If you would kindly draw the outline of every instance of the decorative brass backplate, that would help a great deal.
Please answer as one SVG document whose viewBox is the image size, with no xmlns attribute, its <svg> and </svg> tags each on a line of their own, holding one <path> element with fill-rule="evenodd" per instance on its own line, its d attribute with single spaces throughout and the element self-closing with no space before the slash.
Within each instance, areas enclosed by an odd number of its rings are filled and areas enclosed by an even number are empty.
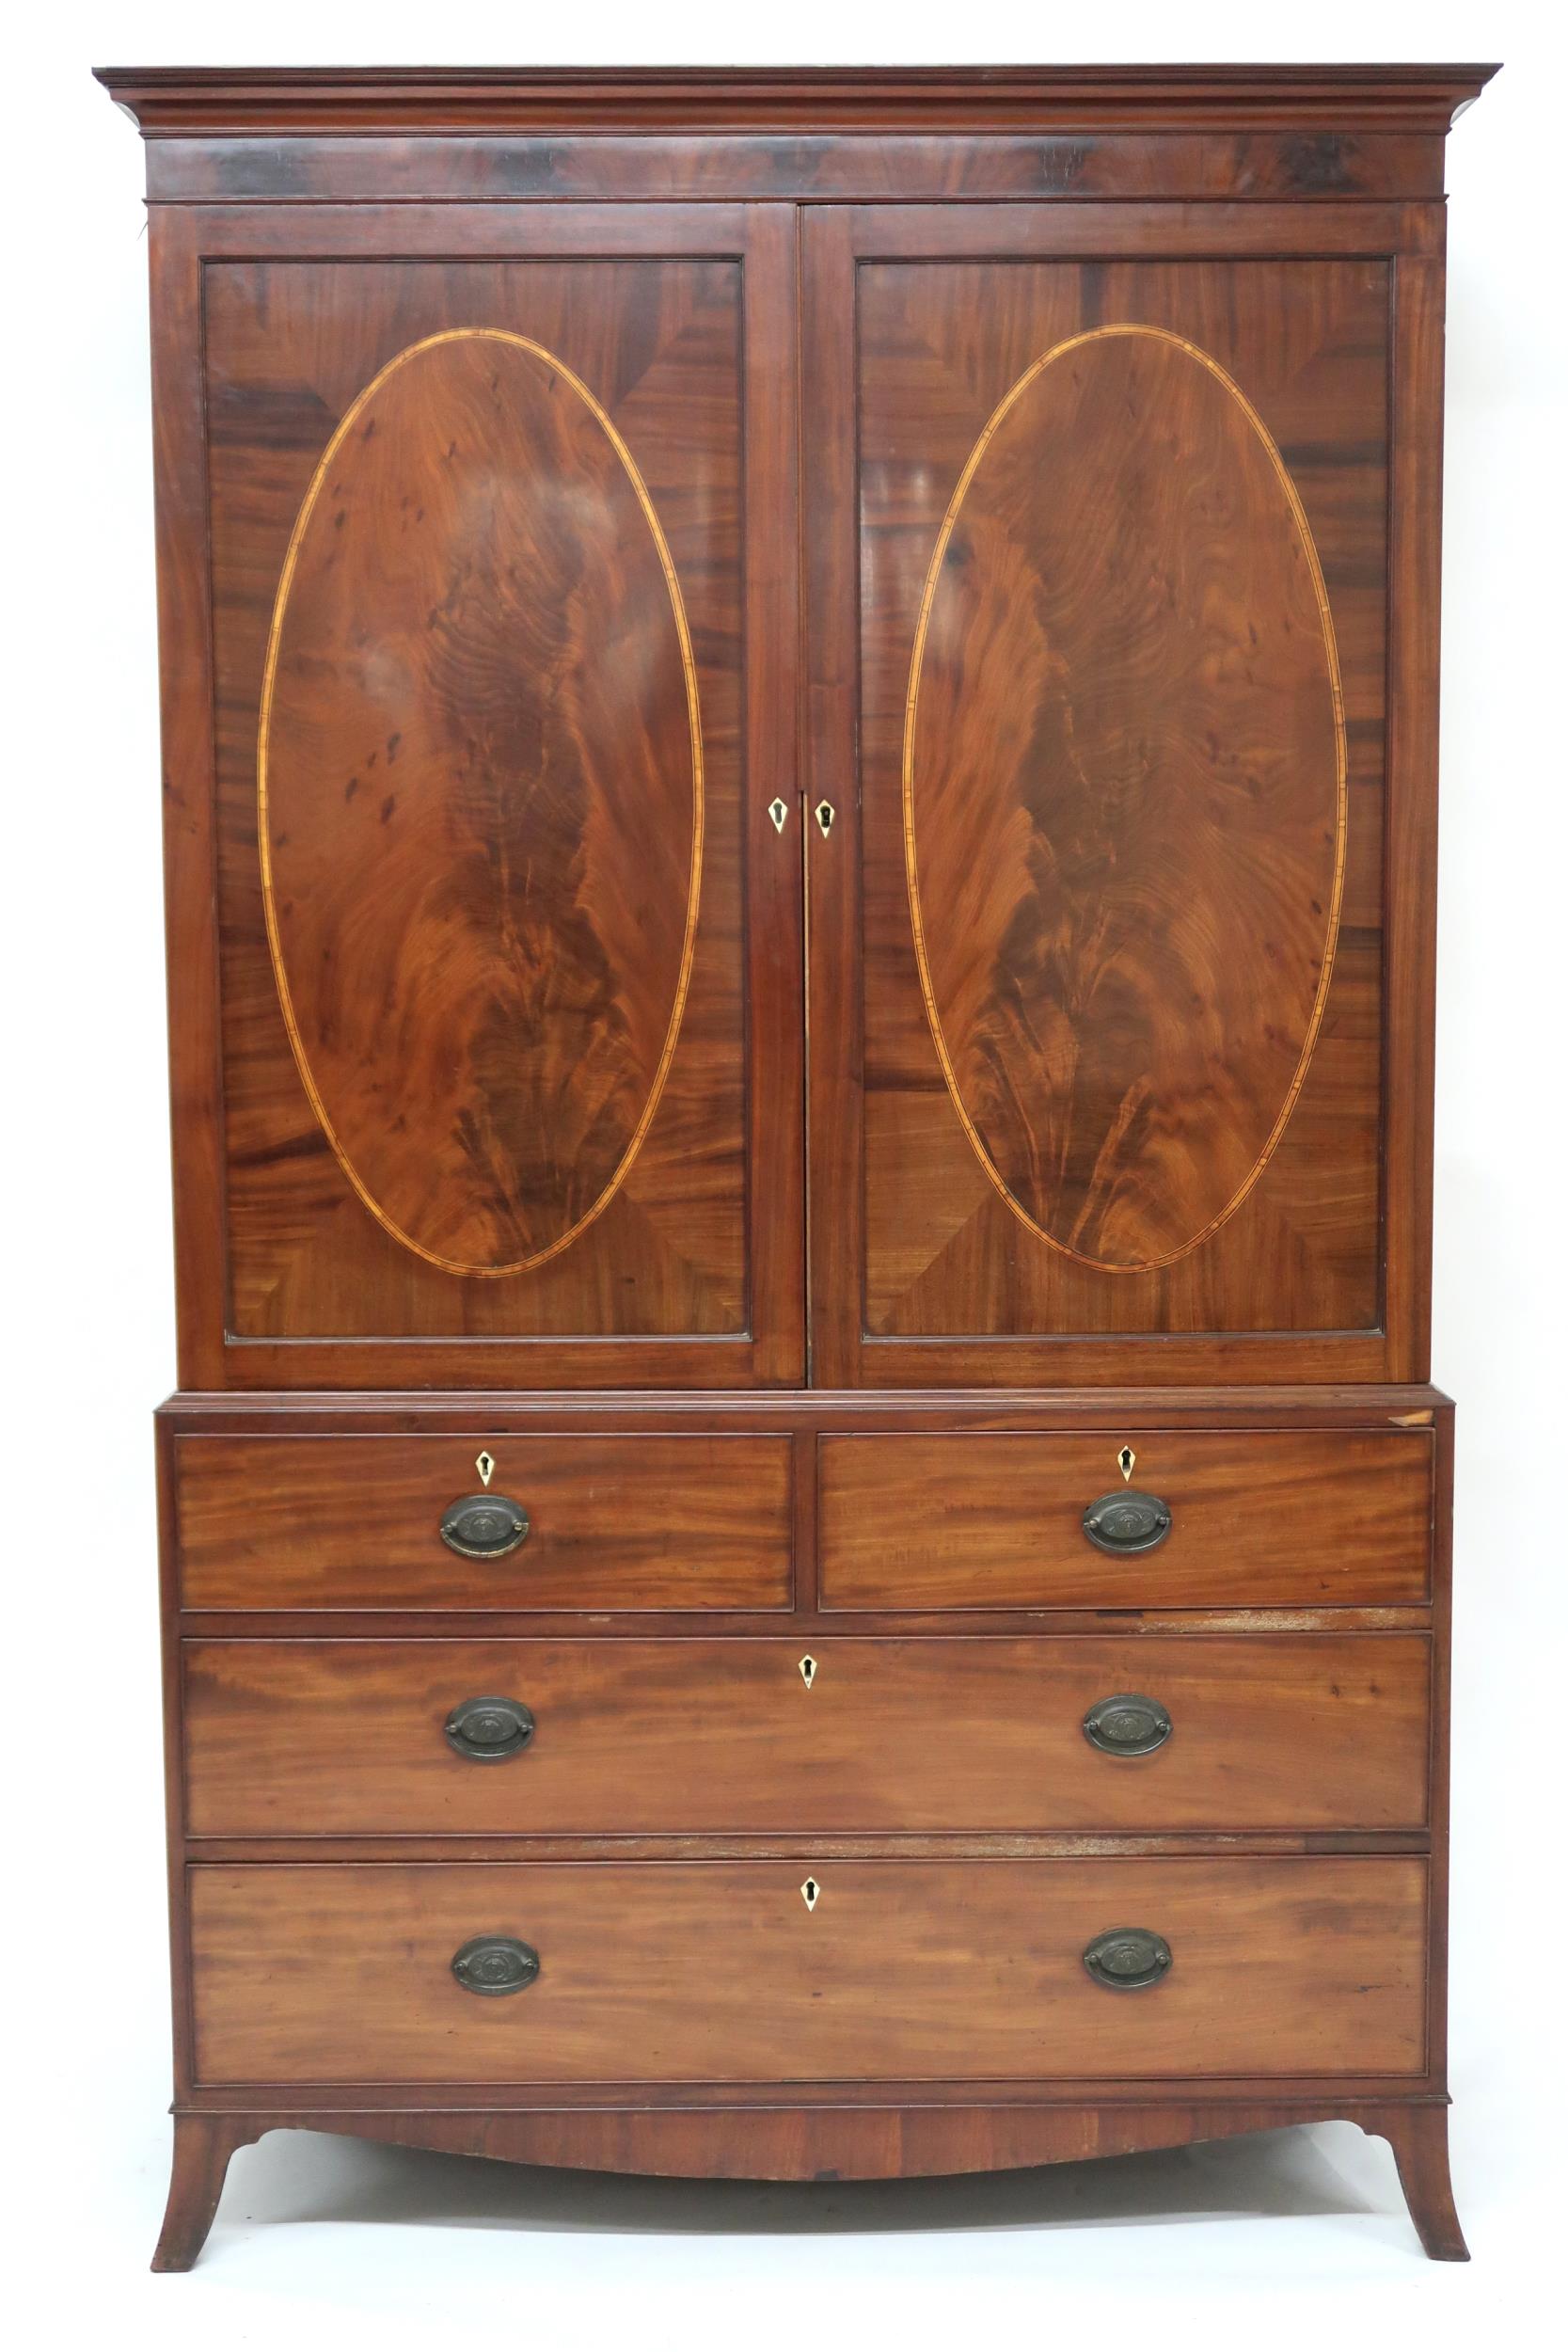
<svg viewBox="0 0 1568 2352">
<path fill-rule="evenodd" d="M 469 1760 L 483 1762 L 508 1759 L 531 1744 L 536 1727 L 533 1713 L 525 1704 L 506 1697 L 473 1697 L 461 1702 L 447 1718 L 442 1730 L 452 1750 Z"/>
<path fill-rule="evenodd" d="M 440 1522 L 439 1534 L 448 1548 L 466 1558 L 484 1560 L 501 1558 L 520 1546 L 529 1534 L 530 1520 L 523 1507 L 507 1497 L 482 1493 L 461 1498 L 449 1506 Z"/>
<path fill-rule="evenodd" d="M 1087 1539 L 1104 1552 L 1128 1556 L 1152 1549 L 1168 1535 L 1173 1521 L 1170 1507 L 1159 1497 L 1132 1488 L 1101 1496 L 1085 1511 L 1082 1523 Z"/>
<path fill-rule="evenodd" d="M 1172 1717 L 1159 1702 L 1140 1694 L 1129 1693 L 1107 1696 L 1095 1704 L 1083 1719 L 1083 1730 L 1090 1744 L 1105 1754 L 1121 1757 L 1138 1757 L 1154 1752 L 1170 1738 L 1173 1728 Z"/>
<path fill-rule="evenodd" d="M 1157 1983 L 1172 1966 L 1173 1957 L 1169 1944 L 1156 1932 L 1145 1929 L 1126 1928 L 1105 1932 L 1093 1940 L 1082 1955 L 1086 1971 L 1101 1985 L 1117 1990 L 1140 1990 Z"/>
<path fill-rule="evenodd" d="M 515 1938 L 498 1935 L 482 1935 L 469 1939 L 455 1953 L 451 1963 L 453 1976 L 466 1990 L 484 1996 L 499 1996 L 516 1993 L 535 1981 L 542 1964 L 537 1950 Z"/>
</svg>

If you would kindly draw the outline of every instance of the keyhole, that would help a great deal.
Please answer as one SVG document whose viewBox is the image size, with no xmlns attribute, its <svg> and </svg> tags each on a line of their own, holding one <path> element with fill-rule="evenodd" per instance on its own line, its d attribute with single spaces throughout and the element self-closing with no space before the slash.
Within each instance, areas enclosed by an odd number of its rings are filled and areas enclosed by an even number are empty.
<svg viewBox="0 0 1568 2352">
<path fill-rule="evenodd" d="M 808 1691 L 812 1688 L 817 1672 L 817 1661 L 809 1653 L 799 1661 L 799 1671 Z"/>
<path fill-rule="evenodd" d="M 818 1883 L 814 1877 L 808 1877 L 801 1886 L 800 1891 L 808 1912 L 815 1910 L 821 1890 Z"/>
<path fill-rule="evenodd" d="M 482 1451 L 476 1458 L 475 1468 L 483 1486 L 488 1487 L 496 1467 L 494 1459 L 488 1451 Z"/>
<path fill-rule="evenodd" d="M 1123 1445 L 1117 1456 L 1117 1464 L 1125 1483 L 1130 1481 L 1135 1463 L 1136 1456 L 1132 1449 L 1127 1445 Z"/>
</svg>

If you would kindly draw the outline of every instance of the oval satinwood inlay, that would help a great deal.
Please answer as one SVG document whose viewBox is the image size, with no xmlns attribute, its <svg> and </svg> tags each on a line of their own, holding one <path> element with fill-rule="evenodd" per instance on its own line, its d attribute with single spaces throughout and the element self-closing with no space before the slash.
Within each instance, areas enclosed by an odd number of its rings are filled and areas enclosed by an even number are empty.
<svg viewBox="0 0 1568 2352">
<path fill-rule="evenodd" d="M 670 550 L 629 449 L 588 388 L 555 356 L 518 334 L 474 328 L 432 336 L 396 356 L 352 404 L 317 467 L 293 530 L 277 597 L 261 700 L 259 765 L 260 836 L 268 937 L 289 1038 L 313 1109 L 359 1200 L 403 1245 L 454 1275 L 527 1272 L 568 1247 L 605 1209 L 628 1173 L 655 1113 L 674 1048 L 690 975 L 704 845 L 702 741 L 690 638 Z"/>
<path fill-rule="evenodd" d="M 1306 1077 L 1329 986 L 1345 860 L 1346 777 L 1342 701 L 1327 594 L 1305 511 L 1275 444 L 1240 389 L 1209 356 L 1165 330 L 1132 326 L 1097 329 L 1054 347 L 1027 369 L 993 412 L 958 478 L 927 576 L 913 650 L 904 743 L 904 827 L 911 910 L 927 1017 L 947 1087 L 988 1178 L 1023 1224 L 1053 1248 L 1105 1271 L 1152 1269 L 1186 1254 L 1233 1214 L 1269 1163 Z"/>
</svg>

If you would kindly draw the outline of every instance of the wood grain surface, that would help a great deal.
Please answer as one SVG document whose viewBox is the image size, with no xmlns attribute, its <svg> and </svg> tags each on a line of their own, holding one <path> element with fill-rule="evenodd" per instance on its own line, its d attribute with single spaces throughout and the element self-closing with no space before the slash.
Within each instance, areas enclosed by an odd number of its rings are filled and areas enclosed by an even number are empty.
<svg viewBox="0 0 1568 2352">
<path fill-rule="evenodd" d="M 1419 1828 L 1428 1804 L 1430 1644 L 1425 1636 L 1139 1637 L 1043 1640 L 812 1640 L 813 1681 L 801 1678 L 802 1641 L 190 1641 L 183 1647 L 186 1820 L 191 1836 L 783 1832 L 1134 1832 Z M 535 1720 L 531 1743 L 512 1757 L 477 1762 L 453 1752 L 442 1726 L 461 1700 L 485 1694 L 520 1700 Z M 1083 1719 L 1098 1700 L 1138 1692 L 1164 1706 L 1175 1727 L 1164 1746 L 1142 1757 L 1109 1756 L 1088 1743 Z"/>
<path fill-rule="evenodd" d="M 1361 1375 L 1388 1365 L 1383 1301 L 1391 266 L 1386 258 L 1293 258 L 1286 208 L 1259 207 L 1222 262 L 1152 216 L 1100 223 L 1104 259 L 1079 259 L 1076 207 L 863 208 L 806 224 L 808 404 L 823 423 L 807 541 L 814 594 L 814 774 L 860 776 L 841 826 L 811 852 L 816 1360 L 846 1384 L 1192 1378 Z M 1337 657 L 1344 729 L 1342 875 L 1335 675 L 1311 552 L 1316 549 Z M 837 323 L 854 304 L 853 348 Z"/>
<path fill-rule="evenodd" d="M 177 2151 L 159 2268 L 195 2259 L 234 2148 L 282 2120 L 516 2159 L 792 2178 L 1034 2163 L 1346 2114 L 1389 2137 L 1427 2250 L 1461 2259 L 1444 2134 L 1451 1407 L 1427 1376 L 1445 133 L 1480 67 L 810 72 L 140 72 L 104 77 L 148 132 L 181 1393 L 158 1424 Z M 1081 1528 L 1128 1443 L 1175 1530 L 1152 1553 L 1107 1558 Z M 505 1560 L 462 1561 L 437 1533 L 485 1453 L 531 1524 Z M 1170 1938 L 1172 1970 L 1147 1992 L 1107 1992 L 1082 1965 L 1091 1936 L 1138 1924 Z M 463 1697 L 528 1704 L 532 1742 L 500 1764 L 455 1756 L 442 1726 Z M 475 1998 L 450 1964 L 475 1933 L 535 1944 L 541 1976 L 515 1998 Z M 1172 1738 L 1139 1759 L 1097 1754 L 1084 1714 L 1119 1692 L 1168 1708 Z"/>
<path fill-rule="evenodd" d="M 1422 1602 L 1431 1590 L 1434 1463 L 1430 1432 L 1201 1433 L 1129 1430 L 1133 1485 L 1161 1498 L 1172 1512 L 1171 1531 L 1154 1549 L 1118 1558 L 1096 1549 L 1082 1530 L 1085 1508 L 1122 1485 L 1118 1446 L 1099 1438 L 1049 1435 L 825 1437 L 819 1443 L 821 1597 L 828 1609 L 1066 1606 L 1200 1607 Z"/>
<path fill-rule="evenodd" d="M 391 1236 L 451 1274 L 525 1273 L 566 1248 L 607 1207 L 649 1128 L 677 1038 L 699 910 L 703 815 L 701 723 L 685 610 L 666 542 L 634 459 L 601 405 L 558 357 L 522 336 L 489 328 L 446 330 L 400 352 L 352 403 L 312 477 L 284 561 L 260 715 L 261 845 L 277 981 L 301 1077 L 345 1175 Z"/>
<path fill-rule="evenodd" d="M 1418 1858 L 824 1864 L 814 1910 L 800 1891 L 813 1868 L 806 1853 L 772 1864 L 199 1866 L 190 1871 L 197 2078 L 199 2082 L 671 2081 L 972 2078 L 1418 2074 L 1424 2042 L 1425 1866 Z M 1081 1953 L 1102 1931 L 1132 1925 L 1164 1935 L 1174 1954 L 1169 1974 L 1143 1992 L 1107 1990 L 1087 1975 Z M 514 1936 L 539 1952 L 538 1979 L 515 1995 L 479 1997 L 454 1981 L 451 1956 L 476 1935 Z"/>
<path fill-rule="evenodd" d="M 693 1435 L 687 1437 L 459 1435 L 432 1438 L 190 1437 L 179 1442 L 175 1505 L 182 1604 L 203 1609 L 674 1609 L 787 1607 L 791 1592 L 791 1447 L 787 1437 Z M 447 1506 L 480 1488 L 477 1455 L 492 1454 L 492 1492 L 520 1503 L 531 1523 L 523 1544 L 499 1559 L 477 1562 L 451 1551 L 438 1532 Z"/>
<path fill-rule="evenodd" d="M 1344 851 L 1344 745 L 1337 659 L 1322 575 L 1294 485 L 1255 410 L 1210 356 L 1162 329 L 1121 326 L 1091 329 L 1040 356 L 1006 393 L 972 450 L 937 537 L 916 630 L 904 742 L 904 823 L 911 920 L 932 1039 L 965 1133 L 999 1194 L 1037 1237 L 1094 1266 L 1148 1271 L 1199 1246 L 1261 1176 L 1304 1079 L 1331 972 Z"/>
<path fill-rule="evenodd" d="M 228 1332 L 244 1344 L 415 1340 L 458 1345 L 706 1337 L 744 1345 L 759 1257 L 748 1200 L 749 1089 L 773 989 L 792 993 L 786 925 L 748 983 L 746 634 L 749 583 L 741 509 L 788 487 L 747 469 L 739 262 L 613 254 L 634 235 L 532 216 L 498 259 L 291 258 L 285 219 L 271 256 L 206 263 L 201 380 L 209 420 Z M 788 1233 L 793 1173 L 781 1168 L 766 1194 Z M 701 889 L 698 879 L 694 711 L 701 713 Z M 627 1375 L 626 1357 L 578 1368 L 593 1382 Z M 799 1307 L 763 1300 L 768 1330 Z M 365 1358 L 327 1377 L 378 1377 Z M 757 653 L 763 692 L 776 659 Z"/>
</svg>

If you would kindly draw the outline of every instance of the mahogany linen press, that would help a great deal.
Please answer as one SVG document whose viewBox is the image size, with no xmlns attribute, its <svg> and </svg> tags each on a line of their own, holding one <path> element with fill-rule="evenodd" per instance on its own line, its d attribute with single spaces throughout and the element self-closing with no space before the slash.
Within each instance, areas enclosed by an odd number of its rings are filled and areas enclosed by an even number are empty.
<svg viewBox="0 0 1568 2352">
<path fill-rule="evenodd" d="M 101 77 L 143 131 L 149 171 L 180 1389 L 158 1414 L 174 1970 L 175 2167 L 157 2268 L 196 2260 L 235 2149 L 285 2125 L 561 2166 L 797 2180 L 981 2171 L 1345 2118 L 1388 2139 L 1426 2251 L 1463 2259 L 1446 2158 L 1445 1983 L 1451 1406 L 1428 1382 L 1445 134 L 1488 67 L 812 72 L 110 71 Z"/>
</svg>

